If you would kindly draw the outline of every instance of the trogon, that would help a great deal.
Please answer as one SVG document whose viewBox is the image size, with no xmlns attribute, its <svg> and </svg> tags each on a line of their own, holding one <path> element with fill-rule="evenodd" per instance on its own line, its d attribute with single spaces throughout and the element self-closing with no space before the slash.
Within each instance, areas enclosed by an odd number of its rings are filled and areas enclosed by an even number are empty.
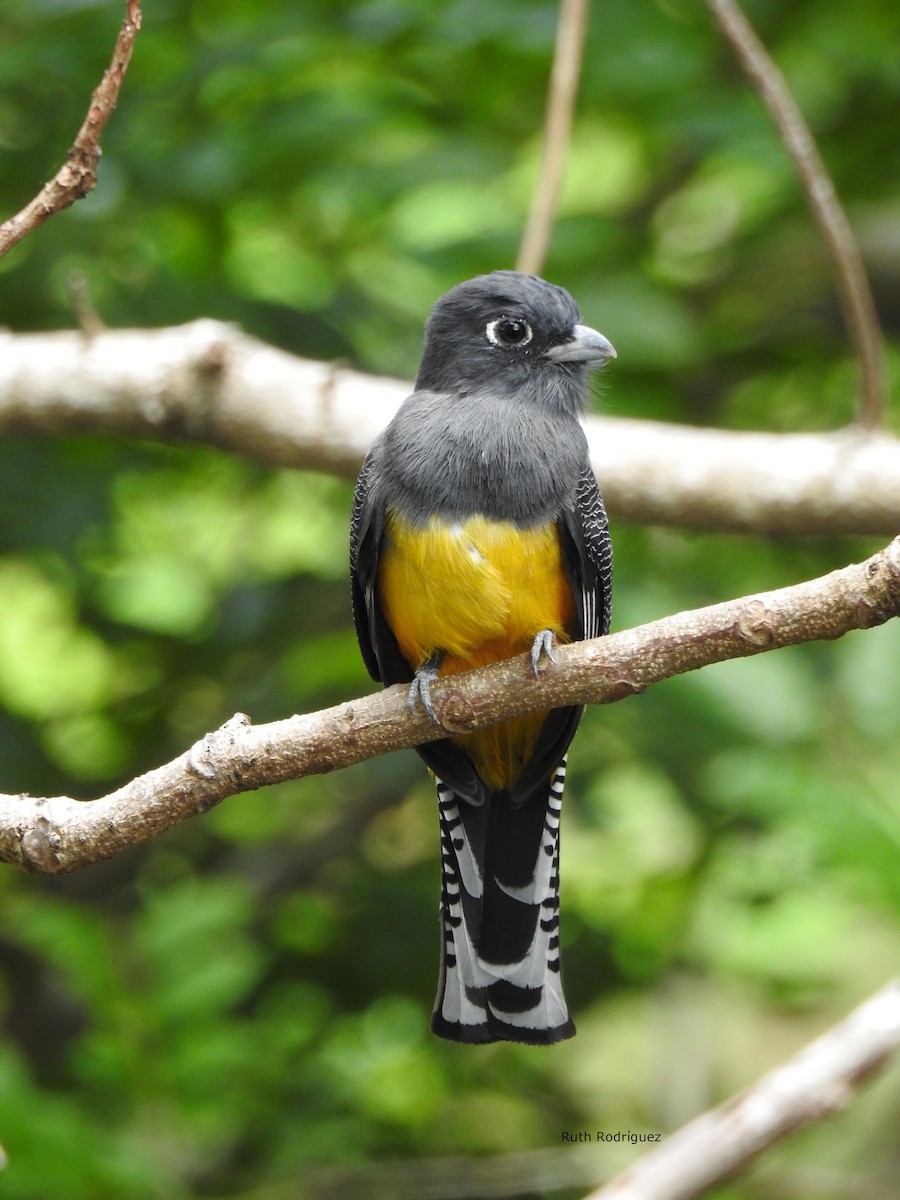
<svg viewBox="0 0 900 1200">
<path fill-rule="evenodd" d="M 612 557 L 607 521 L 579 418 L 587 403 L 589 371 L 616 355 L 607 338 L 581 323 L 581 312 L 567 291 L 534 276 L 498 270 L 461 283 L 437 301 L 430 315 L 415 389 L 371 447 L 359 476 L 353 507 L 350 556 L 354 620 L 362 654 L 371 676 L 387 685 L 408 681 L 410 708 L 420 703 L 437 722 L 430 690 L 435 679 L 529 651 L 535 674 L 557 643 L 597 637 L 609 629 Z M 442 852 L 441 971 L 431 1028 L 442 1037 L 463 1042 L 553 1043 L 575 1034 L 562 988 L 559 931 L 559 825 L 567 752 L 583 710 L 567 706 L 421 745 L 417 751 L 436 777 Z"/>
</svg>

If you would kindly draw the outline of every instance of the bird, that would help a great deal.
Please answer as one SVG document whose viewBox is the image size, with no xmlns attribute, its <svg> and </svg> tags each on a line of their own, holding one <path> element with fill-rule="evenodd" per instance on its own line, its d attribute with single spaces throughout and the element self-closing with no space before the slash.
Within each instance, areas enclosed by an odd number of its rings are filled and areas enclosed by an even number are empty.
<svg viewBox="0 0 900 1200">
<path fill-rule="evenodd" d="M 588 399 L 588 373 L 616 356 L 609 339 L 583 323 L 580 310 L 568 291 L 533 275 L 501 269 L 460 283 L 436 301 L 426 322 L 423 351 L 413 391 L 371 446 L 358 477 L 351 516 L 350 565 L 353 618 L 364 664 L 375 681 L 408 684 L 407 704 L 440 722 L 431 693 L 436 679 L 527 652 L 535 676 L 555 661 L 557 645 L 607 634 L 610 623 L 612 550 L 607 518 L 580 420 Z M 434 738 L 416 749 L 436 780 L 441 846 L 441 950 L 439 984 L 430 1028 L 441 1038 L 466 1043 L 554 1044 L 576 1033 L 563 992 L 559 932 L 559 826 L 567 753 L 584 709 L 571 706 L 516 718 L 485 729 Z"/>
</svg>

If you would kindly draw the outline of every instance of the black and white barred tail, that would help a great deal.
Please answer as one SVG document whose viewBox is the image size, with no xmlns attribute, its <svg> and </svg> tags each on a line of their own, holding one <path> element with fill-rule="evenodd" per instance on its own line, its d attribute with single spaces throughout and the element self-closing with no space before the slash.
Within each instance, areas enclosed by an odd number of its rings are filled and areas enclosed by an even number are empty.
<svg viewBox="0 0 900 1200">
<path fill-rule="evenodd" d="M 566 769 L 564 758 L 550 779 L 544 803 L 537 795 L 516 808 L 506 792 L 494 793 L 479 807 L 460 799 L 438 779 L 437 788 L 441 834 L 442 872 L 441 918 L 442 926 L 441 972 L 431 1029 L 449 1040 L 480 1043 L 504 1040 L 546 1045 L 572 1036 L 576 1032 L 563 995 L 559 933 L 559 825 Z"/>
</svg>

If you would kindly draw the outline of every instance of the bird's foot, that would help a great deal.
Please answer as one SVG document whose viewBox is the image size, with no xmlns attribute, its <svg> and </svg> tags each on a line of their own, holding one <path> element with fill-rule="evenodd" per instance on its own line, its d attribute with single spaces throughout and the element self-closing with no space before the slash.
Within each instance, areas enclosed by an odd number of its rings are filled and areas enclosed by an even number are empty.
<svg viewBox="0 0 900 1200">
<path fill-rule="evenodd" d="M 545 655 L 549 662 L 553 663 L 557 661 L 555 652 L 556 642 L 556 636 L 551 629 L 546 629 L 539 632 L 534 639 L 531 651 L 531 665 L 533 673 L 536 678 L 540 676 L 540 662 L 542 655 Z"/>
<path fill-rule="evenodd" d="M 438 678 L 442 655 L 435 654 L 425 661 L 417 671 L 409 687 L 407 698 L 407 707 L 411 714 L 415 712 L 417 698 L 421 700 L 422 705 L 428 715 L 435 724 L 440 724 L 430 696 L 430 685 Z"/>
</svg>

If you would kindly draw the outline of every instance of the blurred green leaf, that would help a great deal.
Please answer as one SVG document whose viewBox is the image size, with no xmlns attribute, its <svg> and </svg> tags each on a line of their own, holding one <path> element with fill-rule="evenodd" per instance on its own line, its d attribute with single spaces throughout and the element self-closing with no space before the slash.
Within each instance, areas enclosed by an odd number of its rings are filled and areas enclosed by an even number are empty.
<svg viewBox="0 0 900 1200">
<path fill-rule="evenodd" d="M 0 616 L 0 697 L 11 711 L 35 719 L 89 710 L 108 698 L 113 686 L 114 658 L 98 636 L 78 623 L 72 592 L 31 563 L 10 558 L 0 563 L 0 595 L 4 596 Z"/>
</svg>

